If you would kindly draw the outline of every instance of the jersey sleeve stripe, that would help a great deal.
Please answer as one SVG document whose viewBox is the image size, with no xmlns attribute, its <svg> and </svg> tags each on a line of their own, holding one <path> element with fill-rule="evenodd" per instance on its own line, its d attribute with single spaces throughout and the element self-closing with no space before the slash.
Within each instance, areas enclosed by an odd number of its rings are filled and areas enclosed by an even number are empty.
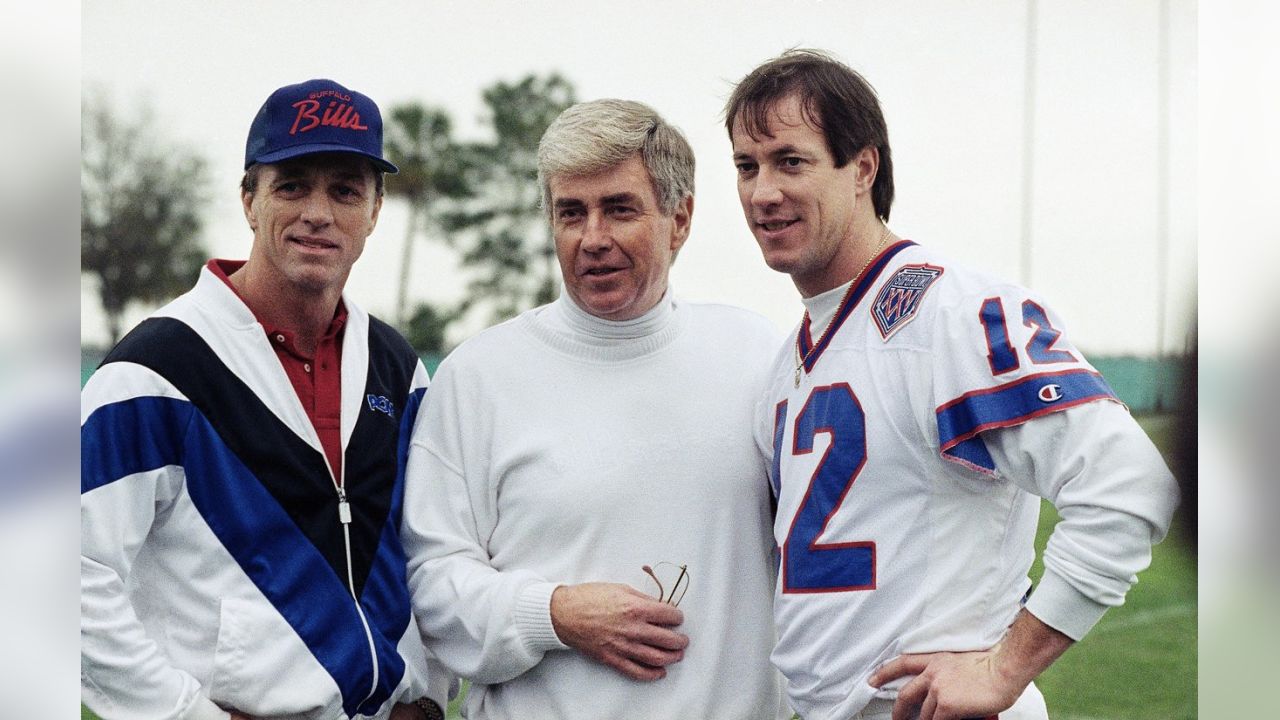
<svg viewBox="0 0 1280 720">
<path fill-rule="evenodd" d="M 1112 390 L 1100 374 L 1085 368 L 1036 374 L 1003 385 L 967 393 L 939 407 L 936 412 L 940 450 L 944 453 L 985 431 L 1019 424 L 1036 417 L 1100 399 L 1119 401 Z"/>
<path fill-rule="evenodd" d="M 986 474 L 994 474 L 996 469 L 994 461 L 981 437 L 973 437 L 956 444 L 943 452 L 943 458 L 958 463 L 974 470 Z"/>
</svg>

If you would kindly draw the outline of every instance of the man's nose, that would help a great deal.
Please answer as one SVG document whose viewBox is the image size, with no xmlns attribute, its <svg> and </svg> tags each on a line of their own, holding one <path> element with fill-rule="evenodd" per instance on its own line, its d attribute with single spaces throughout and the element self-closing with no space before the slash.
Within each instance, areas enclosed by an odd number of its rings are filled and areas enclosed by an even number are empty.
<svg viewBox="0 0 1280 720">
<path fill-rule="evenodd" d="M 323 193 L 317 192 L 311 192 L 303 201 L 301 219 L 310 226 L 316 228 L 327 226 L 333 221 L 333 213 L 330 199 Z"/>
<path fill-rule="evenodd" d="M 586 252 L 594 254 L 603 252 L 609 249 L 613 243 L 609 227 L 602 213 L 593 212 L 588 214 L 583 230 L 584 236 L 580 247 Z"/>
<path fill-rule="evenodd" d="M 765 208 L 780 203 L 783 198 L 777 174 L 769 168 L 763 167 L 757 172 L 751 194 L 751 202 L 754 207 Z"/>
</svg>

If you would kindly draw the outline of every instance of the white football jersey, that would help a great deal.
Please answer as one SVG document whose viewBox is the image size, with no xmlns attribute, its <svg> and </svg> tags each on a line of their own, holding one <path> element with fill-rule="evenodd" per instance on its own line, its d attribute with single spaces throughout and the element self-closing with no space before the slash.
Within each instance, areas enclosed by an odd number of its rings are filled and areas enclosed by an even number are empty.
<svg viewBox="0 0 1280 720">
<path fill-rule="evenodd" d="M 877 693 L 866 680 L 882 662 L 902 653 L 987 649 L 1002 637 L 1028 591 L 1039 499 L 1002 476 L 981 434 L 1077 405 L 1115 396 L 1102 378 L 1064 337 L 1062 322 L 1037 297 L 1018 287 L 949 262 L 927 249 L 904 240 L 884 250 L 845 295 L 828 329 L 803 322 L 779 355 L 758 426 L 759 441 L 772 456 L 772 480 L 778 504 L 774 530 L 780 561 L 775 610 L 779 639 L 772 659 L 787 678 L 792 706 L 807 720 L 851 717 Z M 879 694 L 892 698 L 901 681 Z"/>
</svg>

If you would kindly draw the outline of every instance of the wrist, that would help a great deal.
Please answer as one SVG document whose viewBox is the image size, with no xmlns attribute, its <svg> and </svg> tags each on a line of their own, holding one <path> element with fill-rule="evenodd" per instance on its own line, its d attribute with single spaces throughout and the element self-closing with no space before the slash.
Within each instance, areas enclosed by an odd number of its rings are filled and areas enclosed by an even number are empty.
<svg viewBox="0 0 1280 720">
<path fill-rule="evenodd" d="M 1019 692 L 1024 689 L 1063 653 L 1074 641 L 1062 632 L 1048 625 L 1024 608 L 1020 612 L 1004 637 L 993 649 L 993 665 L 996 674 Z"/>
<path fill-rule="evenodd" d="M 415 708 L 418 712 L 419 716 L 422 720 L 444 720 L 445 716 L 443 709 L 439 704 L 430 698 L 424 696 L 413 701 L 411 706 Z"/>
</svg>

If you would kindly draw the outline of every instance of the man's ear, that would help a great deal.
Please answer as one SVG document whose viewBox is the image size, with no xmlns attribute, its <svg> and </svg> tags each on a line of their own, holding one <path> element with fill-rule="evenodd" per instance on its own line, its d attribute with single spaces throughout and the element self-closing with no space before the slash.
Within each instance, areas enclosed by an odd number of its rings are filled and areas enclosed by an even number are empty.
<svg viewBox="0 0 1280 720">
<path fill-rule="evenodd" d="M 671 253 L 676 254 L 687 240 L 690 234 L 694 200 L 693 195 L 686 195 L 677 205 L 673 214 L 674 226 L 671 244 Z"/>
<path fill-rule="evenodd" d="M 255 211 L 253 207 L 253 202 L 254 194 L 242 189 L 241 194 L 242 203 L 245 217 L 251 229 L 256 232 L 258 224 Z"/>
<path fill-rule="evenodd" d="M 855 169 L 855 180 L 856 192 L 860 194 L 869 193 L 873 185 L 878 172 L 879 162 L 878 149 L 872 146 L 863 147 L 852 159 L 851 163 Z"/>
<path fill-rule="evenodd" d="M 371 233 L 376 226 L 380 211 L 383 204 L 384 196 L 380 194 L 375 196 L 374 205 L 372 212 L 370 231 Z"/>
</svg>

